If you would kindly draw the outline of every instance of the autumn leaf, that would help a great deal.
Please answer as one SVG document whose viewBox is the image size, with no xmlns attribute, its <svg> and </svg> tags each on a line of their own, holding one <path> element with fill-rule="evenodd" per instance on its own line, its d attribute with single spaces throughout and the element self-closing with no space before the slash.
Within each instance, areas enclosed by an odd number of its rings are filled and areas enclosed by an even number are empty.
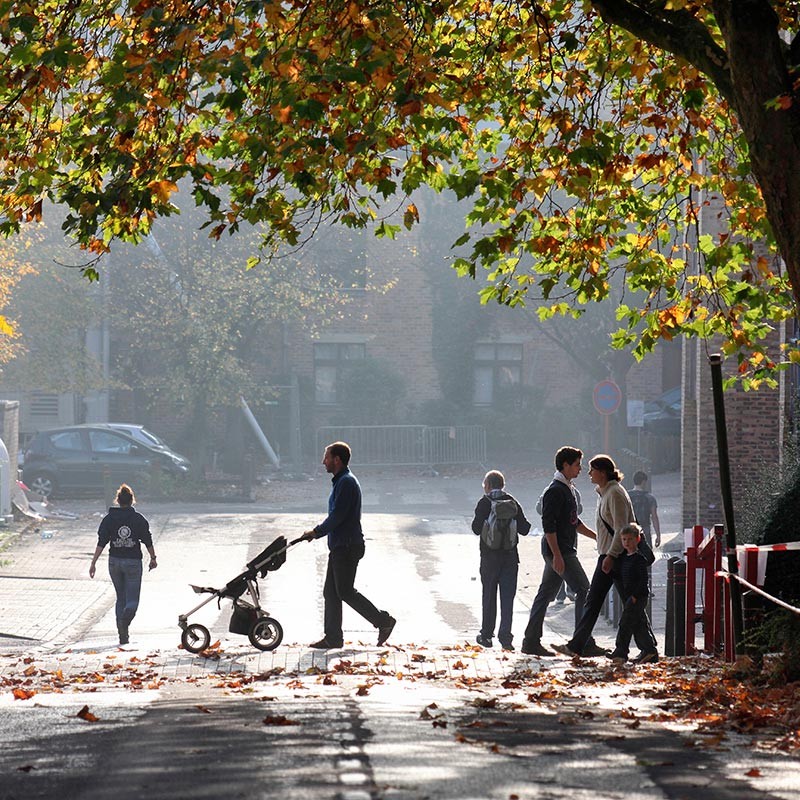
<svg viewBox="0 0 800 800">
<path fill-rule="evenodd" d="M 178 191 L 178 186 L 174 182 L 166 180 L 161 180 L 157 181 L 153 181 L 148 184 L 148 187 L 155 196 L 163 203 L 169 202 L 171 195 Z"/>
<path fill-rule="evenodd" d="M 90 711 L 88 705 L 85 705 L 77 712 L 76 717 L 88 722 L 96 722 L 100 719 Z"/>
<path fill-rule="evenodd" d="M 267 715 L 262 721 L 263 725 L 278 726 L 291 726 L 300 725 L 301 723 L 290 719 L 283 715 Z"/>
<path fill-rule="evenodd" d="M 27 700 L 36 695 L 36 691 L 19 688 L 14 688 L 12 692 L 14 699 L 19 700 Z"/>
</svg>

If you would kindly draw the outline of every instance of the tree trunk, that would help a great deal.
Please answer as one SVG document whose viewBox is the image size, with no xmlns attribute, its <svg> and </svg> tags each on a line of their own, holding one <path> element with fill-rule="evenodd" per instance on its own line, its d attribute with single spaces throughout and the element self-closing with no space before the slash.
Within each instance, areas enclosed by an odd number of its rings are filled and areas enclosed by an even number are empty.
<svg viewBox="0 0 800 800">
<path fill-rule="evenodd" d="M 769 219 L 792 285 L 796 305 L 800 306 L 800 108 L 792 92 L 792 82 L 787 63 L 789 49 L 780 40 L 777 18 L 769 5 L 761 0 L 738 0 L 726 4 L 730 14 L 726 21 L 721 20 L 727 45 L 737 115 L 750 148 L 752 170 L 764 198 Z M 792 98 L 794 102 L 786 109 L 772 109 L 766 105 L 780 97 Z"/>
</svg>

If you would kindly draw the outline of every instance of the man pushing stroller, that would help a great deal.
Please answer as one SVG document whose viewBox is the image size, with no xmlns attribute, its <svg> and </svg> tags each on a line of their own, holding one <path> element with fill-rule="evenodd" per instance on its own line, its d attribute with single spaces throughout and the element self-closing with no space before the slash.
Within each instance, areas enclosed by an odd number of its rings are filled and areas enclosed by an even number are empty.
<svg viewBox="0 0 800 800">
<path fill-rule="evenodd" d="M 342 602 L 347 603 L 378 630 L 377 645 L 382 645 L 387 641 L 397 621 L 386 611 L 381 611 L 367 598 L 355 589 L 354 584 L 358 563 L 365 553 L 365 546 L 361 523 L 362 494 L 359 482 L 349 469 L 351 449 L 345 442 L 334 442 L 325 448 L 322 463 L 328 473 L 332 475 L 332 488 L 328 503 L 328 515 L 325 520 L 311 530 L 305 532 L 301 538 L 310 541 L 327 535 L 329 553 L 326 577 L 323 591 L 324 603 L 324 637 L 309 646 L 319 649 L 340 648 L 343 644 L 342 617 Z"/>
</svg>

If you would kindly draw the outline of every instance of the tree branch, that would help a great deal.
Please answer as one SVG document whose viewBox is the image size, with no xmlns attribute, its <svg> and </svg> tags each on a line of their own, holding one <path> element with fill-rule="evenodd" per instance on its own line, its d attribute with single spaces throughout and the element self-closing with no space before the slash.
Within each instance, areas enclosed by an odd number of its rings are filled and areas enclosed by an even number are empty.
<svg viewBox="0 0 800 800">
<path fill-rule="evenodd" d="M 713 38 L 707 27 L 689 11 L 665 9 L 663 0 L 592 0 L 592 4 L 605 22 L 623 28 L 638 37 L 690 63 L 711 79 L 723 97 L 735 108 L 735 100 L 727 53 Z"/>
</svg>

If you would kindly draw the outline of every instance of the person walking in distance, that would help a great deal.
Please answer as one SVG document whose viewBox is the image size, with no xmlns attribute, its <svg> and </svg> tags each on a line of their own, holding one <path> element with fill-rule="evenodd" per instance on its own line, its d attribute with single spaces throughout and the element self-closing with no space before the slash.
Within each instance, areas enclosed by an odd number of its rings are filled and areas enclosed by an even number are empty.
<svg viewBox="0 0 800 800">
<path fill-rule="evenodd" d="M 647 603 L 649 595 L 649 571 L 647 561 L 638 548 L 642 532 L 640 526 L 634 522 L 621 528 L 620 537 L 624 550 L 619 559 L 619 570 L 622 589 L 623 610 L 620 620 L 614 649 L 609 658 L 617 664 L 623 664 L 628 658 L 630 642 L 634 629 L 647 629 L 651 638 L 648 647 L 637 659 L 637 663 L 646 663 L 658 660 L 657 644 L 647 617 Z"/>
<path fill-rule="evenodd" d="M 109 572 L 116 594 L 115 614 L 120 645 L 129 643 L 129 626 L 138 611 L 143 570 L 141 544 L 144 544 L 150 556 L 149 571 L 157 568 L 157 560 L 147 519 L 141 514 L 134 510 L 135 497 L 129 485 L 121 484 L 116 495 L 117 507 L 111 507 L 99 525 L 98 542 L 89 569 L 90 578 L 95 578 L 96 564 L 105 546 L 109 544 Z"/>
<path fill-rule="evenodd" d="M 600 453 L 590 460 L 589 478 L 595 485 L 599 498 L 596 517 L 596 535 L 598 558 L 583 613 L 570 641 L 564 645 L 555 645 L 554 649 L 561 653 L 572 656 L 590 655 L 587 647 L 607 594 L 615 583 L 621 596 L 622 594 L 617 559 L 623 551 L 620 535 L 622 528 L 634 521 L 633 507 L 627 492 L 622 485 L 623 476 L 610 456 Z M 646 615 L 643 619 L 638 620 L 634 628 L 634 637 L 643 654 L 648 648 L 652 635 Z"/>
<path fill-rule="evenodd" d="M 328 515 L 323 522 L 300 537 L 308 541 L 326 536 L 329 551 L 326 577 L 323 591 L 324 605 L 324 637 L 310 646 L 319 649 L 337 648 L 343 646 L 342 603 L 347 603 L 378 630 L 377 645 L 384 645 L 397 622 L 387 611 L 380 611 L 363 595 L 356 590 L 354 585 L 358 563 L 365 554 L 365 546 L 361 523 L 362 492 L 358 480 L 349 470 L 351 448 L 344 442 L 334 442 L 325 448 L 322 463 L 328 473 L 332 475 L 332 487 L 328 503 Z"/>
<path fill-rule="evenodd" d="M 629 492 L 637 524 L 641 527 L 646 542 L 652 547 L 661 547 L 661 536 L 660 523 L 657 511 L 657 500 L 647 489 L 649 477 L 644 471 L 639 470 L 633 475 L 634 489 Z M 655 535 L 654 542 L 651 536 L 651 520 L 652 522 L 652 531 Z"/>
<path fill-rule="evenodd" d="M 483 483 L 484 494 L 477 503 L 472 524 L 472 531 L 480 537 L 480 572 L 482 587 L 482 624 L 476 642 L 483 647 L 492 647 L 497 611 L 498 592 L 500 600 L 500 622 L 498 630 L 498 638 L 503 649 L 509 651 L 514 650 L 512 629 L 513 605 L 516 592 L 519 563 L 517 542 L 519 535 L 527 535 L 531 527 L 519 502 L 504 490 L 505 480 L 503 473 L 495 469 L 486 473 Z"/>
<path fill-rule="evenodd" d="M 576 448 L 567 446 L 559 449 L 555 455 L 555 473 L 552 481 L 542 497 L 542 553 L 545 563 L 542 579 L 531 609 L 521 649 L 523 653 L 543 657 L 555 655 L 541 644 L 544 619 L 548 606 L 555 599 L 563 581 L 575 596 L 575 624 L 581 619 L 589 586 L 589 582 L 577 555 L 577 533 L 595 539 L 597 534 L 582 522 L 578 515 L 578 498 L 573 482 L 581 472 L 583 452 Z M 587 643 L 587 652 L 601 651 L 592 640 Z"/>
</svg>

